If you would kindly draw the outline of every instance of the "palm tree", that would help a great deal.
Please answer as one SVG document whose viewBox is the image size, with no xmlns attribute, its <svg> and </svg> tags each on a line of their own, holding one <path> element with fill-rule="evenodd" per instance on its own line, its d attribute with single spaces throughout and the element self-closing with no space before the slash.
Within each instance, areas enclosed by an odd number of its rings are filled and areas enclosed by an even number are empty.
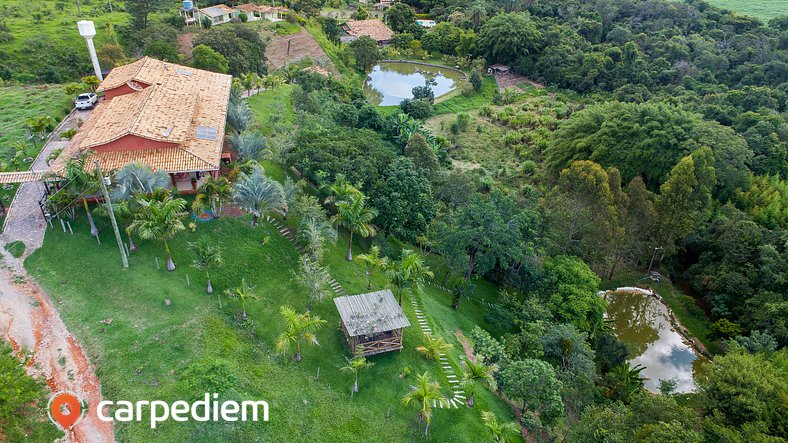
<svg viewBox="0 0 788 443">
<path fill-rule="evenodd" d="M 296 281 L 307 290 L 310 300 L 310 304 L 307 309 L 311 308 L 311 303 L 318 303 L 323 301 L 324 297 L 330 294 L 331 290 L 330 283 L 331 278 L 327 273 L 320 268 L 319 264 L 311 259 L 307 255 L 302 255 L 300 259 L 300 265 L 298 271 L 293 271 Z"/>
<path fill-rule="evenodd" d="M 466 357 L 463 363 L 464 369 L 462 380 L 463 386 L 469 390 L 469 397 L 466 404 L 470 407 L 474 407 L 474 402 L 475 390 L 479 382 L 493 390 L 497 389 L 496 382 L 493 374 L 498 368 L 494 365 L 485 365 L 482 361 L 475 362 Z"/>
<path fill-rule="evenodd" d="M 343 174 L 337 174 L 334 183 L 329 186 L 328 188 L 330 195 L 325 202 L 335 204 L 341 201 L 348 201 L 352 198 L 361 195 L 361 191 L 354 185 L 347 180 Z"/>
<path fill-rule="evenodd" d="M 453 348 L 452 344 L 446 342 L 442 337 L 428 334 L 425 337 L 424 345 L 416 347 L 416 350 L 420 352 L 428 359 L 433 361 L 437 361 L 440 355 Z"/>
<path fill-rule="evenodd" d="M 195 255 L 192 266 L 197 269 L 204 270 L 206 274 L 207 284 L 207 293 L 212 295 L 213 289 L 211 284 L 210 271 L 221 266 L 223 262 L 220 248 L 212 245 L 203 237 L 196 242 L 188 242 L 189 247 Z"/>
<path fill-rule="evenodd" d="M 244 131 L 230 136 L 230 142 L 237 153 L 240 160 L 251 160 L 260 161 L 271 157 L 271 151 L 268 147 L 266 137 L 259 132 L 255 131 Z"/>
<path fill-rule="evenodd" d="M 505 443 L 507 435 L 516 435 L 520 433 L 520 429 L 515 422 L 509 422 L 503 423 L 499 421 L 495 414 L 489 411 L 483 411 L 481 414 L 483 422 L 492 434 L 493 442 L 498 443 Z"/>
<path fill-rule="evenodd" d="M 388 258 L 380 256 L 380 247 L 376 245 L 371 247 L 369 253 L 361 254 L 356 257 L 356 260 L 362 263 L 365 267 L 365 272 L 368 282 L 367 290 L 371 290 L 371 281 L 374 271 L 381 269 L 385 270 L 388 265 Z"/>
<path fill-rule="evenodd" d="M 72 159 L 67 161 L 61 174 L 66 183 L 64 188 L 55 193 L 62 192 L 68 194 L 72 202 L 77 199 L 81 199 L 89 222 L 91 236 L 98 237 L 99 231 L 95 224 L 87 202 L 87 196 L 91 195 L 99 190 L 99 179 L 93 171 L 93 169 L 88 167 L 86 163 L 86 157 L 84 155 L 76 159 Z"/>
<path fill-rule="evenodd" d="M 254 113 L 246 101 L 242 100 L 238 102 L 233 102 L 228 106 L 227 119 L 227 123 L 238 133 L 245 131 L 254 119 Z"/>
<path fill-rule="evenodd" d="M 359 392 L 358 381 L 359 372 L 364 369 L 374 366 L 374 363 L 368 362 L 365 356 L 361 355 L 361 347 L 358 347 L 358 354 L 353 358 L 346 358 L 347 362 L 347 365 L 341 368 L 341 370 L 353 373 L 354 378 L 354 382 L 352 390 L 354 392 Z"/>
<path fill-rule="evenodd" d="M 300 194 L 301 188 L 303 182 L 299 180 L 298 182 L 294 182 L 290 176 L 287 176 L 283 184 L 283 190 L 285 198 L 286 205 L 283 211 L 283 219 L 287 221 L 287 216 L 290 208 L 294 203 L 296 199 Z"/>
<path fill-rule="evenodd" d="M 274 180 L 264 174 L 264 170 L 259 166 L 253 169 L 252 174 L 240 173 L 237 180 L 232 187 L 232 197 L 236 204 L 253 215 L 251 225 L 256 227 L 258 218 L 263 214 L 273 210 L 282 209 L 285 205 L 284 193 L 281 184 Z"/>
<path fill-rule="evenodd" d="M 434 274 L 425 263 L 420 255 L 414 251 L 409 249 L 402 250 L 402 255 L 399 260 L 393 263 L 386 271 L 387 276 L 396 289 L 400 306 L 402 303 L 402 298 L 406 288 L 419 293 L 422 289 L 423 283 L 428 278 L 432 278 Z"/>
<path fill-rule="evenodd" d="M 426 437 L 432 418 L 432 402 L 443 404 L 447 402 L 446 398 L 441 393 L 440 385 L 436 382 L 432 381 L 426 372 L 416 376 L 416 384 L 411 386 L 411 390 L 402 400 L 403 405 L 408 406 L 416 404 L 420 408 L 419 415 L 419 419 L 426 422 L 425 435 Z"/>
<path fill-rule="evenodd" d="M 345 228 L 349 231 L 348 249 L 346 256 L 346 261 L 352 261 L 352 240 L 354 231 L 363 237 L 375 236 L 376 231 L 371 222 L 377 215 L 377 210 L 366 205 L 366 199 L 364 195 L 359 193 L 358 195 L 351 195 L 345 200 L 340 201 L 336 204 L 338 212 L 333 218 L 334 223 Z"/>
<path fill-rule="evenodd" d="M 46 138 L 46 134 L 49 128 L 53 126 L 54 121 L 50 115 L 46 115 L 34 118 L 27 119 L 27 124 L 33 134 L 39 135 L 41 140 L 43 140 Z"/>
<path fill-rule="evenodd" d="M 280 306 L 280 312 L 286 324 L 286 330 L 279 335 L 276 345 L 277 352 L 284 355 L 290 351 L 295 344 L 296 350 L 293 359 L 298 362 L 302 361 L 301 352 L 301 345 L 303 341 L 315 345 L 319 345 L 315 332 L 325 325 L 326 321 L 317 316 L 307 312 L 300 314 L 296 313 L 294 309 L 288 306 Z"/>
<path fill-rule="evenodd" d="M 204 195 L 210 204 L 211 210 L 215 216 L 219 216 L 222 211 L 222 202 L 231 195 L 231 186 L 227 178 L 222 176 L 215 179 L 212 175 L 208 175 L 199 189 L 200 195 Z"/>
<path fill-rule="evenodd" d="M 303 218 L 300 224 L 299 236 L 308 250 L 311 260 L 317 263 L 321 262 L 323 256 L 324 246 L 326 242 L 335 243 L 337 239 L 337 233 L 325 219 L 309 218 Z"/>
<path fill-rule="evenodd" d="M 259 76 L 255 71 L 251 73 L 241 74 L 240 77 L 240 82 L 243 87 L 246 91 L 249 96 L 251 90 L 255 85 Z"/>
<path fill-rule="evenodd" d="M 171 187 L 171 180 L 168 174 L 163 171 L 153 171 L 150 167 L 143 163 L 138 161 L 127 164 L 115 173 L 113 179 L 113 185 L 110 195 L 112 201 L 124 201 L 133 199 L 135 195 L 146 194 L 150 194 L 159 189 Z"/>
<path fill-rule="evenodd" d="M 245 307 L 247 300 L 256 300 L 259 298 L 252 292 L 254 288 L 249 286 L 246 282 L 244 277 L 242 279 L 241 285 L 231 290 L 226 291 L 227 294 L 232 297 L 237 298 L 241 301 L 242 311 L 242 319 L 245 323 L 247 319 L 247 313 Z"/>
<path fill-rule="evenodd" d="M 129 227 L 130 231 L 135 233 L 144 239 L 153 239 L 163 241 L 167 260 L 167 271 L 175 271 L 175 265 L 171 257 L 168 242 L 176 233 L 185 229 L 182 218 L 186 216 L 186 201 L 181 198 L 173 198 L 171 192 L 167 191 L 161 196 L 143 196 L 138 199 L 139 209 L 133 216 L 133 220 Z"/>
</svg>

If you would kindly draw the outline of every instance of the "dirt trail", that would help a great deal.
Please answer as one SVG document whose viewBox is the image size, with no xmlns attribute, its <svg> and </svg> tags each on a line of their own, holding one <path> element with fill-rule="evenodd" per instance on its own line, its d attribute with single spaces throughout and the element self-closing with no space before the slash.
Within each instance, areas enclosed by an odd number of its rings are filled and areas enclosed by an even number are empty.
<svg viewBox="0 0 788 443">
<path fill-rule="evenodd" d="M 65 390 L 71 391 L 88 404 L 89 409 L 80 422 L 61 441 L 66 442 L 95 443 L 114 442 L 113 422 L 103 422 L 98 419 L 95 409 L 102 399 L 100 382 L 82 347 L 69 332 L 46 293 L 27 276 L 19 261 L 5 255 L 5 251 L 0 251 L 4 263 L 0 271 L 0 331 L 16 352 L 24 351 L 32 357 L 27 368 L 28 374 L 43 378 L 53 392 Z"/>
</svg>

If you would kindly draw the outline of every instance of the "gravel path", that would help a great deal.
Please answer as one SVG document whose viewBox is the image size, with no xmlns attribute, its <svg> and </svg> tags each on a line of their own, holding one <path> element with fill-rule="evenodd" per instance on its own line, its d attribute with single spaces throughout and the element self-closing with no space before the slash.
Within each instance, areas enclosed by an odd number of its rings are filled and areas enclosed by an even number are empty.
<svg viewBox="0 0 788 443">
<path fill-rule="evenodd" d="M 45 189 L 38 181 L 21 184 L 9 209 L 3 232 L 0 236 L 0 335 L 10 343 L 15 353 L 24 352 L 32 357 L 26 371 L 31 375 L 43 378 L 53 392 L 67 390 L 73 392 L 88 404 L 89 410 L 80 422 L 65 437 L 61 442 L 97 443 L 114 442 L 113 422 L 103 422 L 98 419 L 95 409 L 102 399 L 100 382 L 83 348 L 68 331 L 51 299 L 27 274 L 23 265 L 24 258 L 42 245 L 46 227 L 46 223 L 37 203 Z M 73 112 L 61 123 L 32 164 L 30 169 L 36 172 L 48 170 L 47 160 L 54 149 L 63 148 L 68 144 L 68 140 L 61 140 L 58 134 L 78 125 L 80 119 L 85 121 L 91 110 Z M 24 255 L 18 259 L 12 257 L 5 250 L 5 243 L 22 240 L 26 246 Z"/>
</svg>

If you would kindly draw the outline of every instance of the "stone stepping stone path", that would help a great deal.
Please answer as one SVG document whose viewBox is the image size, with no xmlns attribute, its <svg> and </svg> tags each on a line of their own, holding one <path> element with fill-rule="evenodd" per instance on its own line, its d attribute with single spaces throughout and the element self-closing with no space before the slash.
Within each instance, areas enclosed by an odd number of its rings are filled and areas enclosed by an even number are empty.
<svg viewBox="0 0 788 443">
<path fill-rule="evenodd" d="M 459 380 L 460 376 L 454 369 L 445 353 L 440 353 L 438 357 L 438 362 L 446 377 L 452 390 L 453 396 L 445 402 L 441 402 L 433 401 L 433 407 L 442 408 L 458 408 L 464 404 L 466 398 L 464 390 Z M 409 300 L 413 306 L 417 321 L 424 335 L 432 335 L 432 331 L 418 302 L 412 294 L 409 294 Z"/>
<path fill-rule="evenodd" d="M 297 241 L 293 233 L 289 228 L 285 226 L 277 219 L 267 215 L 266 217 L 266 221 L 276 228 L 281 235 L 290 241 L 290 242 L 301 254 L 305 254 L 307 252 Z M 346 291 L 328 272 L 325 268 L 320 268 L 320 272 L 329 278 L 329 285 L 336 296 L 343 296 L 348 295 Z"/>
</svg>

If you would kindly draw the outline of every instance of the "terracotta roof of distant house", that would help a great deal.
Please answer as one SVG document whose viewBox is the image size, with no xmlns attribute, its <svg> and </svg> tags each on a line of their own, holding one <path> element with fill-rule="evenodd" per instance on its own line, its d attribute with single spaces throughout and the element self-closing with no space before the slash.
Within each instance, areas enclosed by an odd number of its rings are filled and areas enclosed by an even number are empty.
<svg viewBox="0 0 788 443">
<path fill-rule="evenodd" d="M 216 17 L 224 15 L 229 13 L 236 12 L 236 10 L 224 4 L 218 4 L 216 5 L 200 9 L 200 12 L 211 17 Z"/>
<path fill-rule="evenodd" d="M 289 10 L 289 9 L 285 7 L 265 5 L 261 5 L 248 3 L 247 4 L 237 5 L 236 9 L 247 13 L 252 12 L 257 12 L 266 13 L 278 11 L 281 12 L 285 12 Z"/>
<path fill-rule="evenodd" d="M 321 66 L 317 65 L 315 66 L 309 66 L 303 69 L 302 71 L 309 72 L 314 72 L 320 74 L 324 76 L 329 76 L 332 74 L 331 71 Z"/>
<path fill-rule="evenodd" d="M 354 37 L 367 36 L 379 42 L 391 40 L 395 33 L 384 23 L 378 19 L 368 19 L 364 20 L 347 21 L 344 25 L 345 32 Z"/>
<path fill-rule="evenodd" d="M 128 65 L 113 69 L 97 90 L 104 91 L 127 85 L 135 85 L 135 91 L 116 96 L 109 100 L 101 100 L 59 157 L 61 164 L 67 159 L 92 150 L 105 170 L 117 169 L 134 160 L 142 161 L 154 169 L 169 172 L 205 171 L 218 169 L 221 155 L 229 94 L 231 86 L 231 76 L 168 63 L 146 57 Z M 126 136 L 132 136 L 151 141 L 152 147 L 101 149 Z"/>
<path fill-rule="evenodd" d="M 38 181 L 48 173 L 44 172 L 23 171 L 16 172 L 4 172 L 0 173 L 0 184 L 21 183 L 27 182 Z"/>
</svg>

